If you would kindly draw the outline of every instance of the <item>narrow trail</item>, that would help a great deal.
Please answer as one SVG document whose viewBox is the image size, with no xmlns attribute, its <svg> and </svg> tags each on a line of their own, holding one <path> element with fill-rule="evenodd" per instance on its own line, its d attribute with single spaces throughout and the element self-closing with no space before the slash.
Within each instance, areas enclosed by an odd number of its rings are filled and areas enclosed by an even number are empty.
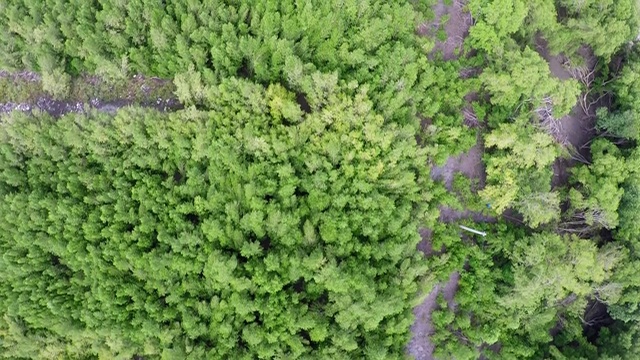
<svg viewBox="0 0 640 360">
<path fill-rule="evenodd" d="M 99 99 L 95 99 L 87 103 L 83 102 L 55 100 L 47 97 L 37 98 L 36 103 L 0 103 L 0 114 L 5 114 L 14 111 L 30 112 L 35 111 L 43 111 L 54 117 L 59 117 L 69 113 L 82 113 L 94 110 L 111 114 L 115 114 L 119 109 L 130 106 L 138 106 L 155 109 L 161 111 L 173 111 L 185 108 L 175 99 L 159 99 L 153 103 L 138 103 L 124 99 L 103 102 Z"/>
<path fill-rule="evenodd" d="M 184 107 L 175 99 L 163 99 L 159 98 L 156 102 L 146 103 L 138 103 L 125 99 L 120 99 L 111 101 L 103 102 L 99 99 L 95 99 L 87 103 L 83 102 L 54 100 L 48 97 L 42 97 L 37 99 L 34 104 L 30 102 L 24 103 L 14 103 L 10 102 L 4 103 L 0 103 L 0 114 L 7 113 L 14 111 L 30 112 L 35 111 L 41 111 L 46 112 L 54 117 L 59 117 L 69 113 L 83 113 L 88 112 L 94 109 L 100 112 L 114 114 L 121 108 L 132 106 L 136 106 L 152 108 L 163 112 L 180 110 Z"/>
<path fill-rule="evenodd" d="M 0 96 L 0 114 L 8 113 L 14 111 L 28 112 L 39 111 L 45 112 L 54 117 L 59 117 L 69 113 L 82 113 L 95 110 L 101 112 L 113 114 L 122 108 L 132 106 L 151 108 L 164 112 L 182 109 L 183 105 L 173 95 L 167 94 L 166 87 L 172 81 L 135 75 L 123 81 L 117 91 L 106 88 L 89 93 L 82 92 L 94 87 L 99 88 L 104 82 L 99 77 L 83 75 L 77 78 L 74 85 L 79 87 L 75 92 L 71 91 L 67 99 L 55 99 L 44 91 L 41 76 L 37 73 L 28 71 L 12 72 L 0 70 L 0 80 L 2 80 L 0 91 L 5 96 Z"/>
</svg>

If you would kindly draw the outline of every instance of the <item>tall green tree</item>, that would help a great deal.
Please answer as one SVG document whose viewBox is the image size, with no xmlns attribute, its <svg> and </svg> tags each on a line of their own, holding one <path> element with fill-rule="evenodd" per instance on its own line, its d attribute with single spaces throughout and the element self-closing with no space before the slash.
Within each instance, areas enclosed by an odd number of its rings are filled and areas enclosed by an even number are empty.
<svg viewBox="0 0 640 360">
<path fill-rule="evenodd" d="M 569 199 L 571 204 L 570 217 L 565 223 L 566 230 L 581 233 L 587 233 L 601 229 L 614 229 L 618 224 L 618 208 L 624 192 L 621 185 L 629 175 L 628 167 L 619 149 L 612 143 L 604 139 L 597 139 L 591 143 L 592 163 L 588 166 L 580 166 L 572 170 L 572 181 L 576 186 L 569 191 Z"/>
</svg>

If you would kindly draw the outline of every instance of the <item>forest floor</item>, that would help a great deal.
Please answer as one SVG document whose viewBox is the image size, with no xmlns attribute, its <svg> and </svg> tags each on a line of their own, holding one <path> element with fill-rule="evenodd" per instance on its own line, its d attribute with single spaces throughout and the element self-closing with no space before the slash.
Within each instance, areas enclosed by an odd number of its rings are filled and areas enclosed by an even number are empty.
<svg viewBox="0 0 640 360">
<path fill-rule="evenodd" d="M 433 50 L 429 55 L 430 60 L 441 52 L 443 60 L 454 60 L 459 56 L 465 38 L 472 23 L 471 15 L 464 11 L 465 2 L 461 0 L 453 0 L 452 5 L 446 6 L 443 0 L 439 0 L 432 8 L 436 18 L 428 23 L 422 24 L 418 29 L 418 33 L 425 36 L 434 36 L 439 28 L 443 28 L 447 35 L 445 41 L 437 41 Z M 454 299 L 460 277 L 460 273 L 455 270 L 444 284 L 437 284 L 421 304 L 414 308 L 415 321 L 411 328 L 412 338 L 407 347 L 407 352 L 417 360 L 433 360 L 434 345 L 430 338 L 433 333 L 433 327 L 431 323 L 431 314 L 437 307 L 437 297 L 441 292 L 450 309 L 455 307 Z M 486 176 L 482 160 L 483 148 L 480 135 L 477 143 L 469 151 L 458 156 L 449 158 L 443 167 L 435 166 L 431 168 L 431 175 L 433 179 L 443 181 L 447 189 L 451 190 L 454 174 L 459 172 L 473 179 L 478 179 L 482 187 Z M 451 222 L 471 217 L 476 221 L 492 221 L 492 219 L 470 211 L 457 211 L 447 208 L 441 208 L 439 221 L 446 222 Z M 433 253 L 430 241 L 430 231 L 425 229 L 420 231 L 423 238 L 418 248 L 428 256 Z M 442 21 L 445 17 L 449 18 L 443 26 Z"/>
<path fill-rule="evenodd" d="M 119 109 L 131 105 L 135 105 L 153 108 L 163 111 L 170 111 L 182 108 L 182 106 L 173 94 L 174 88 L 173 81 L 136 75 L 131 78 L 115 82 L 109 82 L 94 76 L 81 76 L 73 79 L 69 85 L 69 94 L 63 98 L 57 99 L 44 91 L 40 75 L 32 72 L 18 72 L 12 73 L 0 70 L 0 113 L 7 113 L 15 110 L 27 112 L 36 111 L 44 111 L 55 117 L 74 112 L 85 112 L 93 109 L 104 112 L 114 113 Z"/>
<path fill-rule="evenodd" d="M 575 153 L 579 157 L 586 159 L 590 157 L 589 145 L 595 134 L 595 109 L 599 106 L 606 105 L 601 102 L 585 109 L 579 100 L 569 114 L 560 119 L 560 130 L 556 137 L 559 142 L 570 148 L 569 151 Z M 561 80 L 578 79 L 565 64 L 566 60 L 562 54 L 558 55 L 552 56 L 549 51 L 545 40 L 540 37 L 536 39 L 537 52 L 548 62 L 551 73 L 557 78 Z M 558 158 L 554 164 L 554 177 L 552 181 L 552 187 L 560 187 L 568 184 L 570 172 L 569 169 L 579 161 L 575 159 Z M 595 68 L 597 59 L 589 49 L 583 48 L 580 53 L 585 63 L 586 68 L 591 71 Z"/>
<path fill-rule="evenodd" d="M 435 17 L 433 21 L 421 25 L 418 29 L 419 35 L 437 37 L 438 30 L 443 30 L 446 35 L 446 39 L 442 41 L 438 40 L 428 58 L 433 59 L 436 54 L 441 53 L 444 60 L 454 60 L 459 56 L 464 40 L 468 34 L 472 22 L 472 18 L 470 13 L 463 11 L 467 1 L 461 0 L 452 0 L 452 5 L 445 5 L 444 0 L 439 0 L 432 8 Z"/>
</svg>

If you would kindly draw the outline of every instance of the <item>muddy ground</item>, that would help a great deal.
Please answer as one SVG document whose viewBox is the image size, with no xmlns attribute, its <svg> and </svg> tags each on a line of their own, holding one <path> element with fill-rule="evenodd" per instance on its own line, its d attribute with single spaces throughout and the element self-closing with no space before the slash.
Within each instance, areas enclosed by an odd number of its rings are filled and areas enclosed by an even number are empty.
<svg viewBox="0 0 640 360">
<path fill-rule="evenodd" d="M 422 24 L 418 29 L 418 33 L 425 36 L 435 37 L 441 27 L 447 35 L 446 41 L 437 41 L 429 56 L 432 60 L 437 54 L 441 53 L 444 60 L 452 60 L 457 58 L 460 54 L 463 48 L 462 46 L 473 20 L 470 13 L 464 10 L 466 4 L 466 0 L 452 0 L 452 5 L 446 6 L 443 0 L 439 0 L 432 8 L 435 18 L 432 22 Z"/>
<path fill-rule="evenodd" d="M 411 328 L 413 336 L 408 346 L 410 354 L 417 360 L 424 360 L 433 359 L 433 353 L 435 349 L 434 344 L 429 339 L 433 333 L 433 329 L 431 325 L 431 315 L 437 307 L 437 298 L 439 293 L 442 293 L 444 298 L 447 302 L 448 307 L 453 310 L 455 308 L 454 297 L 457 290 L 460 274 L 457 272 L 453 272 L 445 284 L 437 284 L 432 290 L 424 301 L 414 309 L 415 320 Z"/>
<path fill-rule="evenodd" d="M 486 180 L 486 174 L 482 160 L 482 156 L 484 151 L 482 144 L 481 138 L 478 133 L 477 143 L 467 152 L 455 157 L 450 157 L 447 161 L 444 166 L 433 166 L 431 169 L 431 176 L 433 180 L 439 181 L 443 181 L 445 186 L 448 190 L 452 190 L 452 185 L 455 174 L 459 172 L 468 177 L 474 179 L 478 179 L 480 188 L 483 188 Z"/>
<path fill-rule="evenodd" d="M 415 321 L 411 328 L 412 338 L 407 348 L 408 353 L 417 360 L 433 360 L 434 345 L 430 339 L 433 329 L 431 322 L 431 314 L 437 307 L 437 296 L 441 292 L 451 309 L 455 308 L 454 296 L 457 290 L 460 275 L 458 271 L 451 273 L 447 282 L 435 286 L 423 302 L 414 309 Z M 477 179 L 483 188 L 486 177 L 482 156 L 484 150 L 482 144 L 480 136 L 478 136 L 478 142 L 467 152 L 455 157 L 450 157 L 444 166 L 435 166 L 431 168 L 431 176 L 434 180 L 443 181 L 447 189 L 451 190 L 454 174 L 459 172 L 472 179 Z M 495 218 L 467 210 L 459 211 L 445 207 L 441 207 L 439 221 L 447 223 L 470 218 L 477 222 L 495 222 Z M 433 250 L 430 239 L 431 231 L 423 228 L 420 232 L 422 239 L 417 248 L 427 256 L 431 256 L 443 250 L 441 249 Z"/>
</svg>

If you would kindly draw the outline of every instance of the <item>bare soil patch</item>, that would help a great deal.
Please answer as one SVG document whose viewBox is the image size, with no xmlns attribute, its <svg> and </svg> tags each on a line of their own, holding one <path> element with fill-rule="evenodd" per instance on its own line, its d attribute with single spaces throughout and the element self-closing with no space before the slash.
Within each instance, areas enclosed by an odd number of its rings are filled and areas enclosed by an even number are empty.
<svg viewBox="0 0 640 360">
<path fill-rule="evenodd" d="M 444 298 L 447 302 L 448 309 L 455 310 L 456 305 L 454 300 L 455 294 L 457 291 L 460 278 L 460 273 L 456 271 L 451 273 L 449 278 L 447 282 L 442 290 Z"/>
<path fill-rule="evenodd" d="M 454 310 L 456 305 L 454 300 L 460 277 L 460 273 L 456 271 L 451 273 L 447 282 L 443 284 L 436 284 L 422 304 L 413 309 L 415 320 L 411 328 L 412 338 L 407 348 L 407 352 L 417 360 L 434 360 L 433 354 L 435 347 L 430 338 L 434 331 L 431 322 L 431 314 L 437 307 L 437 296 L 441 293 L 447 302 L 449 309 Z M 435 180 L 443 181 L 447 189 L 451 191 L 454 174 L 459 172 L 470 178 L 478 180 L 482 188 L 487 178 L 482 160 L 483 148 L 481 137 L 478 132 L 477 143 L 469 151 L 458 156 L 449 158 L 444 166 L 432 166 L 431 171 L 431 177 Z M 446 222 L 453 222 L 463 219 L 471 218 L 477 222 L 495 222 L 494 218 L 478 213 L 467 210 L 459 211 L 445 207 L 441 207 L 439 221 Z M 432 232 L 427 229 L 420 229 L 422 239 L 417 248 L 427 256 L 437 255 L 447 249 L 433 249 L 431 241 Z"/>
<path fill-rule="evenodd" d="M 421 236 L 421 240 L 417 246 L 417 250 L 420 251 L 427 257 L 433 256 L 435 252 L 433 248 L 431 238 L 432 240 L 432 230 L 423 228 L 418 231 Z"/>
<path fill-rule="evenodd" d="M 458 288 L 458 284 L 460 279 L 460 275 L 457 271 L 450 274 L 448 281 L 443 285 L 437 284 L 431 291 L 423 303 L 414 308 L 415 321 L 411 327 L 411 331 L 413 335 L 408 347 L 408 353 L 417 360 L 434 360 L 433 353 L 435 349 L 435 345 L 431 342 L 430 337 L 434 331 L 431 321 L 431 314 L 438 308 L 437 297 L 441 293 L 446 301 L 449 309 L 454 310 L 456 305 L 454 301 L 455 294 Z"/>
<path fill-rule="evenodd" d="M 431 22 L 420 25 L 417 32 L 421 35 L 435 36 L 439 28 L 443 27 L 447 37 L 445 41 L 437 41 L 433 50 L 429 55 L 430 60 L 439 52 L 442 52 L 444 60 L 452 60 L 458 57 L 463 45 L 464 40 L 467 35 L 472 24 L 472 18 L 470 13 L 464 11 L 467 1 L 465 0 L 453 0 L 451 6 L 445 5 L 443 0 L 439 0 L 433 8 L 435 19 Z M 442 26 L 444 18 L 448 17 L 446 23 Z"/>
<path fill-rule="evenodd" d="M 36 111 L 46 112 L 55 117 L 59 117 L 65 114 L 86 112 L 94 109 L 101 112 L 110 113 L 115 113 L 118 109 L 129 106 L 139 106 L 153 108 L 162 111 L 175 111 L 183 107 L 172 93 L 173 85 L 171 80 L 161 79 L 137 75 L 118 83 L 110 84 L 98 77 L 94 76 L 83 75 L 73 79 L 68 96 L 64 99 L 55 99 L 45 92 L 42 87 L 40 74 L 26 71 L 14 72 L 0 71 L 0 80 L 8 80 L 0 83 L 0 114 L 15 111 L 29 112 Z"/>
<path fill-rule="evenodd" d="M 416 360 L 432 360 L 435 347 L 433 343 L 430 341 L 430 337 L 433 333 L 433 327 L 431 321 L 431 314 L 437 307 L 437 297 L 441 289 L 441 285 L 437 284 L 431 291 L 425 300 L 419 305 L 413 309 L 415 320 L 411 327 L 412 337 L 407 349 L 408 353 Z"/>
<path fill-rule="evenodd" d="M 559 131 L 555 138 L 562 144 L 576 157 L 588 159 L 590 154 L 589 143 L 595 135 L 594 127 L 595 123 L 595 109 L 603 105 L 602 101 L 591 104 L 585 103 L 591 101 L 581 93 L 578 101 L 569 114 L 559 120 Z M 546 40 L 539 36 L 536 39 L 537 52 L 548 62 L 551 73 L 557 78 L 562 80 L 575 79 L 588 86 L 590 81 L 587 74 L 595 68 L 597 60 L 588 47 L 580 48 L 579 54 L 584 62 L 580 68 L 572 67 L 568 58 L 562 54 L 554 55 L 550 54 Z M 568 183 L 570 172 L 569 168 L 579 162 L 574 159 L 564 159 L 560 158 L 553 164 L 554 174 L 552 181 L 552 187 L 561 187 Z"/>
<path fill-rule="evenodd" d="M 476 222 L 496 223 L 496 218 L 481 213 L 468 210 L 459 211 L 446 207 L 441 207 L 439 221 L 446 223 L 452 223 L 460 220 L 467 219 L 471 219 Z"/>
<path fill-rule="evenodd" d="M 477 179 L 479 182 L 479 188 L 483 188 L 486 180 L 486 175 L 482 158 L 484 150 L 480 135 L 478 134 L 477 139 L 477 143 L 467 152 L 457 156 L 448 159 L 444 166 L 433 166 L 431 169 L 431 176 L 433 180 L 439 180 L 444 182 L 445 186 L 448 190 L 452 190 L 452 185 L 455 173 L 459 172 L 471 179 Z"/>
<path fill-rule="evenodd" d="M 437 30 L 440 25 L 442 17 L 446 14 L 448 10 L 446 5 L 444 4 L 443 0 L 438 0 L 436 4 L 432 8 L 434 18 L 431 22 L 426 22 L 420 25 L 417 30 L 417 33 L 422 36 L 434 36 Z"/>
<path fill-rule="evenodd" d="M 537 50 L 541 57 L 545 59 L 549 65 L 550 70 L 553 75 L 557 78 L 563 80 L 567 80 L 573 78 L 571 73 L 563 64 L 567 59 L 563 55 L 559 55 L 553 56 L 550 52 L 548 48 L 548 42 L 539 35 L 536 38 L 536 46 Z"/>
<path fill-rule="evenodd" d="M 419 34 L 427 36 L 435 36 L 442 23 L 443 18 L 447 15 L 448 19 L 444 27 L 447 37 L 445 41 L 438 41 L 429 56 L 432 60 L 440 51 L 445 61 L 456 59 L 460 54 L 465 38 L 468 34 L 472 21 L 471 14 L 463 10 L 467 0 L 453 0 L 452 6 L 446 6 L 442 0 L 438 0 L 433 9 L 435 16 L 434 21 L 420 25 L 418 30 Z M 431 323 L 431 314 L 437 307 L 437 295 L 442 293 L 450 309 L 455 309 L 454 297 L 457 290 L 460 274 L 456 271 L 451 274 L 447 282 L 443 284 L 437 284 L 422 303 L 414 309 L 415 321 L 411 327 L 412 337 L 406 351 L 417 360 L 432 360 L 435 347 L 430 338 L 433 333 L 433 327 Z M 451 191 L 454 174 L 458 172 L 472 179 L 478 179 L 480 188 L 484 187 L 486 176 L 484 165 L 482 161 L 483 147 L 479 132 L 477 142 L 469 151 L 458 156 L 449 158 L 444 166 L 432 166 L 431 171 L 431 179 L 443 181 L 447 189 Z M 470 211 L 458 211 L 442 207 L 440 211 L 439 221 L 446 222 L 452 222 L 465 218 L 472 218 L 476 221 L 493 221 L 495 220 Z M 447 250 L 442 248 L 434 251 L 431 242 L 431 231 L 427 229 L 421 229 L 422 240 L 417 247 L 428 257 Z M 475 100 L 476 94 L 468 94 L 467 105 L 463 110 L 464 123 L 470 127 L 479 127 L 479 122 L 470 105 L 471 101 Z M 471 69 L 460 74 L 462 78 L 475 75 L 478 69 Z"/>
<path fill-rule="evenodd" d="M 453 0 L 453 4 L 448 9 L 449 19 L 445 26 L 445 31 L 447 35 L 447 40 L 443 43 L 436 44 L 436 49 L 441 50 L 443 53 L 444 60 L 451 60 L 458 57 L 459 52 L 461 51 L 464 40 L 468 34 L 473 21 L 470 13 L 463 10 L 467 0 Z"/>
</svg>

